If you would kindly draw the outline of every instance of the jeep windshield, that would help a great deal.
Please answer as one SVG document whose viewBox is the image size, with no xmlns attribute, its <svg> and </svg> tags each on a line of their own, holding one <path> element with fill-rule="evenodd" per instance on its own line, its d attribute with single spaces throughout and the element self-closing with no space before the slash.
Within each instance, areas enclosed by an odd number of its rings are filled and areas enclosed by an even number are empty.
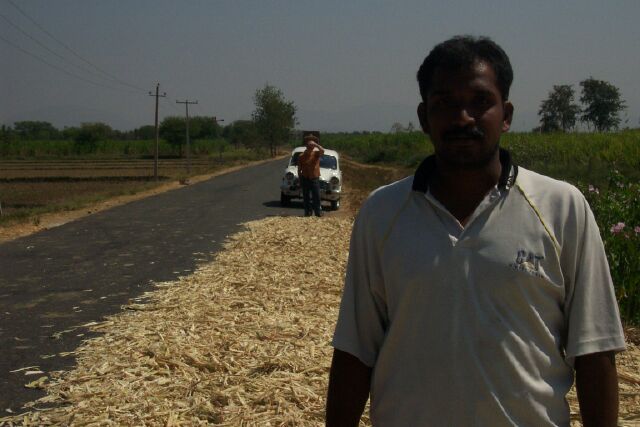
<svg viewBox="0 0 640 427">
<path fill-rule="evenodd" d="M 337 169 L 337 159 L 333 156 L 325 154 L 321 156 L 320 161 L 320 168 L 330 169 L 335 170 Z M 292 155 L 289 166 L 297 166 L 299 157 L 302 152 L 297 152 Z"/>
</svg>

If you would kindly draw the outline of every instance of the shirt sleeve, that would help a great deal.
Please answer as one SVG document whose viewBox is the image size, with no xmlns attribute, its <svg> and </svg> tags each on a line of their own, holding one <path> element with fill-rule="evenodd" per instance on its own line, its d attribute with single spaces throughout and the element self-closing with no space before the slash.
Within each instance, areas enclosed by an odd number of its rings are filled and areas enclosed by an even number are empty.
<svg viewBox="0 0 640 427">
<path fill-rule="evenodd" d="M 575 209 L 579 219 L 576 223 L 574 242 L 565 242 L 565 247 L 572 246 L 576 250 L 565 259 L 570 271 L 567 297 L 565 303 L 565 316 L 567 323 L 566 357 L 571 364 L 576 356 L 606 351 L 623 351 L 625 347 L 624 335 L 620 319 L 619 311 L 604 247 L 595 218 L 585 199 L 581 197 L 581 205 Z"/>
<path fill-rule="evenodd" d="M 363 206 L 354 224 L 351 239 L 349 256 L 342 300 L 338 320 L 333 339 L 332 344 L 336 349 L 352 354 L 369 367 L 374 367 L 379 349 L 383 342 L 388 321 L 383 282 L 374 237 L 367 223 L 367 208 Z"/>
</svg>

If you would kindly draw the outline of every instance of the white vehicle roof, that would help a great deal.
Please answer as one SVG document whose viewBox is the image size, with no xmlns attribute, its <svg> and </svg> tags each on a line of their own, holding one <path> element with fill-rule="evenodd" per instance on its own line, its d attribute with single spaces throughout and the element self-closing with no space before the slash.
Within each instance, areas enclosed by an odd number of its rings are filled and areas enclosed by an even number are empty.
<svg viewBox="0 0 640 427">
<path fill-rule="evenodd" d="M 325 155 L 328 155 L 333 156 L 338 159 L 339 159 L 339 155 L 337 151 L 332 150 L 328 149 L 325 149 L 324 152 Z M 301 147 L 297 147 L 292 151 L 292 155 L 297 152 L 304 152 L 306 149 L 307 148 L 303 146 Z"/>
</svg>

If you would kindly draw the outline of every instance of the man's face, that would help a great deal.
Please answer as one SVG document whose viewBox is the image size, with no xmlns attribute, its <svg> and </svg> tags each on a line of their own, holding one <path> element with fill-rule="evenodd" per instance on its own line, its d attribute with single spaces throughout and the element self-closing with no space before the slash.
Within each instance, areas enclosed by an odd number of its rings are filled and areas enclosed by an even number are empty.
<svg viewBox="0 0 640 427">
<path fill-rule="evenodd" d="M 509 130 L 514 108 L 510 102 L 503 102 L 493 68 L 485 62 L 477 61 L 470 67 L 458 70 L 450 70 L 439 68 L 435 70 L 426 102 L 421 103 L 418 108 L 418 116 L 424 132 L 430 135 L 437 158 L 448 166 L 460 169 L 477 169 L 486 166 L 497 156 L 499 140 L 502 133 Z"/>
</svg>

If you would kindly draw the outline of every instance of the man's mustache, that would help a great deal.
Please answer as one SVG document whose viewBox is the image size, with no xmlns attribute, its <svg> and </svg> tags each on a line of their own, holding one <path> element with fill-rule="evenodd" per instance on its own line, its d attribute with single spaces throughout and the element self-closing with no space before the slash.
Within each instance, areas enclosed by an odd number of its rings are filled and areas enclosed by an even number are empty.
<svg viewBox="0 0 640 427">
<path fill-rule="evenodd" d="M 456 128 L 446 131 L 443 135 L 443 140 L 458 139 L 480 139 L 484 138 L 484 132 L 477 128 Z"/>
</svg>

